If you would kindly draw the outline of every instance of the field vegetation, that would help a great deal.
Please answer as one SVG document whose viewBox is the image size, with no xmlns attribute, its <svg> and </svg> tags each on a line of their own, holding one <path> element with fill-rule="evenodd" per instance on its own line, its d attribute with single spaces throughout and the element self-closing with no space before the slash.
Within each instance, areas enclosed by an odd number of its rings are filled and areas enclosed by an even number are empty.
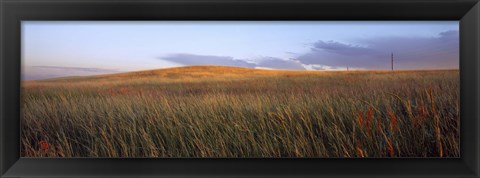
<svg viewBox="0 0 480 178">
<path fill-rule="evenodd" d="M 409 71 L 281 71 L 212 66 L 191 66 L 185 67 L 86 77 L 74 77 L 34 81 L 23 81 L 22 86 L 21 153 L 23 157 L 456 157 L 460 156 L 459 128 L 459 70 Z"/>
</svg>

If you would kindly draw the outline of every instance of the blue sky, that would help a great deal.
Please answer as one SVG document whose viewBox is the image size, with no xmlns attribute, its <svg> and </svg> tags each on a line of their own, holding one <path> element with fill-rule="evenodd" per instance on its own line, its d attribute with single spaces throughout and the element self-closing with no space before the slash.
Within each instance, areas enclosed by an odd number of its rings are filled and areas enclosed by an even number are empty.
<svg viewBox="0 0 480 178">
<path fill-rule="evenodd" d="M 395 64 L 398 69 L 425 69 L 458 68 L 459 59 L 458 48 L 458 21 L 391 21 L 387 22 L 377 21 L 296 21 L 256 22 L 196 21 L 103 22 L 75 21 L 22 21 L 22 70 L 23 78 L 28 80 L 81 75 L 91 75 L 193 65 L 222 65 L 243 67 L 296 70 L 344 70 L 348 65 L 350 69 L 363 70 L 389 69 L 390 65 L 389 60 L 392 51 L 395 56 Z"/>
</svg>

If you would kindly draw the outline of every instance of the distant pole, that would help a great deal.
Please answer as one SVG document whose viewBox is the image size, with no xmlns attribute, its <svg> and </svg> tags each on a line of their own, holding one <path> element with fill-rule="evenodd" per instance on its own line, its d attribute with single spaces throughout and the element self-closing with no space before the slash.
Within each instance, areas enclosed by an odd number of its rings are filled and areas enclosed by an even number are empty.
<svg viewBox="0 0 480 178">
<path fill-rule="evenodd" d="M 347 65 L 347 71 L 349 71 L 349 67 Z"/>
<path fill-rule="evenodd" d="M 393 63 L 394 59 L 393 52 L 391 54 L 391 69 L 393 72 L 394 68 L 394 64 Z"/>
</svg>

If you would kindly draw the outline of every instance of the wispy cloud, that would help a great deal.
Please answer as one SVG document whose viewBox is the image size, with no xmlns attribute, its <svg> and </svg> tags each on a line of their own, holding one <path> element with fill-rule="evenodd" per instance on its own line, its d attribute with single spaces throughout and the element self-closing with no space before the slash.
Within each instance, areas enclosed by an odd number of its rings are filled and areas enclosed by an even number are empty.
<svg viewBox="0 0 480 178">
<path fill-rule="evenodd" d="M 120 72 L 117 70 L 106 69 L 96 68 L 88 68 L 74 67 L 70 67 L 52 66 L 31 66 L 34 68 L 45 69 L 62 70 L 75 71 L 92 72 Z"/>
<path fill-rule="evenodd" d="M 54 78 L 60 77 L 75 76 L 83 76 L 94 75 L 107 74 L 123 72 L 117 70 L 97 68 L 91 68 L 73 67 L 51 66 L 27 66 L 23 68 L 22 77 L 23 80 L 36 80 Z"/>
</svg>

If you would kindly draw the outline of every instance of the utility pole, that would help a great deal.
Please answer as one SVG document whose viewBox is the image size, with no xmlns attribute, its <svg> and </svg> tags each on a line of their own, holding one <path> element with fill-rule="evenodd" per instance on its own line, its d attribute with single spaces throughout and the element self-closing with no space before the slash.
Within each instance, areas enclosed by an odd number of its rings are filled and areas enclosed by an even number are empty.
<svg viewBox="0 0 480 178">
<path fill-rule="evenodd" d="M 393 51 L 391 54 L 391 69 L 393 72 L 394 68 L 394 62 L 393 64 L 394 60 Z"/>
<path fill-rule="evenodd" d="M 347 71 L 349 71 L 349 67 L 347 65 Z"/>
</svg>

